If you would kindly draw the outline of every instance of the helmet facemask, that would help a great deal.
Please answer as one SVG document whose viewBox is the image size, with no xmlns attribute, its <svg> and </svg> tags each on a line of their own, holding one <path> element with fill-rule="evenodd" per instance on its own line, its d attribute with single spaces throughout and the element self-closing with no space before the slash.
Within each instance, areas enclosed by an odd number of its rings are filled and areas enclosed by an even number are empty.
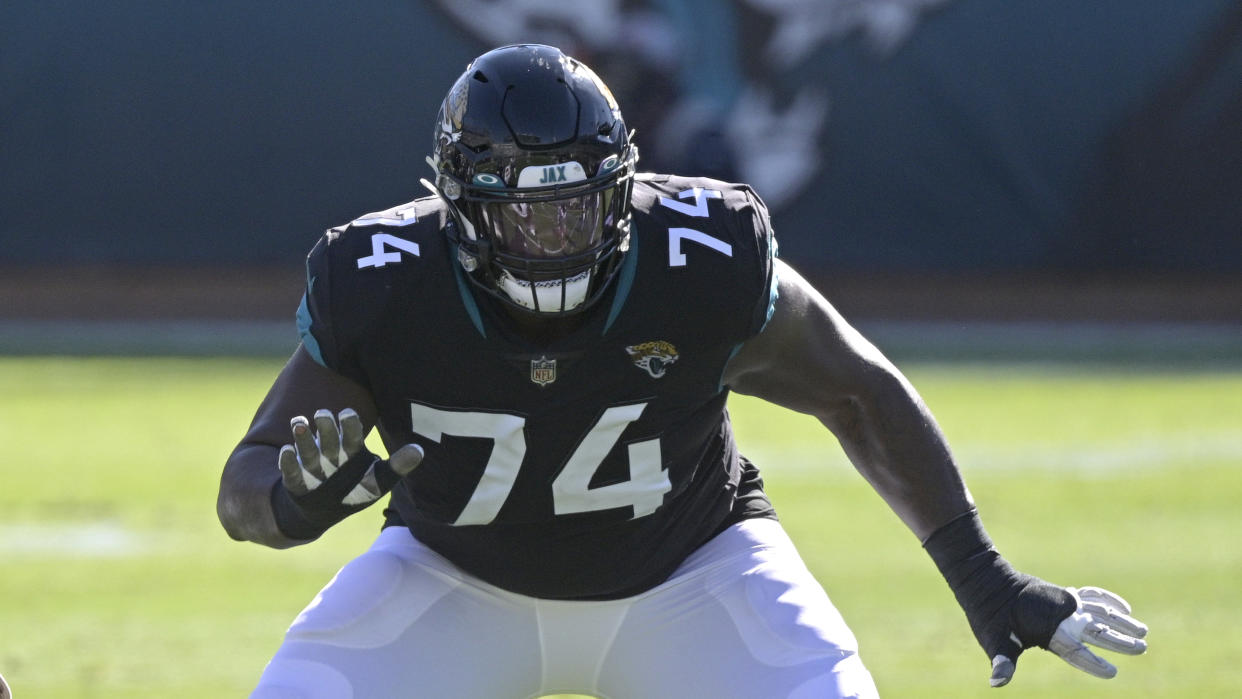
<svg viewBox="0 0 1242 699">
<path fill-rule="evenodd" d="M 453 87 L 442 108 L 435 151 L 429 161 L 436 173 L 435 185 L 423 182 L 446 202 L 450 220 L 445 228 L 468 278 L 480 288 L 509 305 L 544 316 L 579 313 L 601 297 L 619 269 L 619 261 L 629 246 L 630 198 L 637 153 L 610 92 L 588 68 L 550 47 L 527 45 L 500 48 L 477 59 Z"/>
<path fill-rule="evenodd" d="M 489 239 L 491 271 L 499 291 L 520 307 L 543 314 L 571 312 L 585 304 L 607 285 L 620 254 L 628 245 L 628 215 L 629 174 L 616 171 L 618 158 L 611 158 L 601 166 L 604 176 L 585 181 L 579 163 L 524 167 L 518 178 L 519 187 L 501 192 L 490 186 L 464 188 L 464 213 L 472 220 L 477 233 Z M 574 181 L 548 186 L 539 182 L 558 175 Z M 534 187 L 520 186 L 534 181 Z"/>
</svg>

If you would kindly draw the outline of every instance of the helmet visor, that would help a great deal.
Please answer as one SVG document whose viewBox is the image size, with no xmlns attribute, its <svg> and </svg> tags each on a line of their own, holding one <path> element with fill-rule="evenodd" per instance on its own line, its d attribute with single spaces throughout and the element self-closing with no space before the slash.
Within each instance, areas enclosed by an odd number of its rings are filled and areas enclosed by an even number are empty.
<svg viewBox="0 0 1242 699">
<path fill-rule="evenodd" d="M 483 207 L 499 252 L 504 255 L 532 260 L 561 260 L 588 252 L 600 246 L 603 241 L 610 201 L 614 193 L 609 189 L 556 200 L 492 202 Z"/>
</svg>

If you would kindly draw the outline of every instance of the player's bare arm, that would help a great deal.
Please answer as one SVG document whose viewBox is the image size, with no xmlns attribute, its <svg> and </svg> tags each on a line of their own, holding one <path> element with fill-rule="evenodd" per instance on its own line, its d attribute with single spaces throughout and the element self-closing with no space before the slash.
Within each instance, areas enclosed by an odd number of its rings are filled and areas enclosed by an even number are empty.
<svg viewBox="0 0 1242 699">
<path fill-rule="evenodd" d="M 896 367 L 842 317 L 831 304 L 790 266 L 777 260 L 779 295 L 772 318 L 762 333 L 747 342 L 728 365 L 725 384 L 738 393 L 759 397 L 781 406 L 816 417 L 833 432 L 856 467 L 920 539 L 974 507 L 938 426 L 913 388 Z"/>
<path fill-rule="evenodd" d="M 317 363 L 300 346 L 278 376 L 259 407 L 249 430 L 227 460 L 221 479 L 217 508 L 219 519 L 231 537 L 283 549 L 312 540 L 334 522 L 376 500 L 400 477 L 412 470 L 422 457 L 416 446 L 400 450 L 388 461 L 377 459 L 361 443 L 375 421 L 376 408 L 367 390 Z"/>
<path fill-rule="evenodd" d="M 726 382 L 733 390 L 815 416 L 836 435 L 853 464 L 920 539 L 949 584 L 992 663 L 991 686 L 1007 685 L 1013 675 L 1018 654 L 1035 645 L 1052 651 L 1078 669 L 1100 677 L 1114 677 L 1117 668 L 1088 650 L 1083 642 L 1126 654 L 1144 653 L 1146 627 L 1129 616 L 1129 605 L 1117 595 L 1099 588 L 1063 588 L 1015 571 L 991 544 L 940 429 L 913 387 L 885 357 L 843 319 L 830 303 L 789 266 L 778 262 L 779 298 L 769 324 L 761 334 L 746 343 L 726 369 Z"/>
</svg>

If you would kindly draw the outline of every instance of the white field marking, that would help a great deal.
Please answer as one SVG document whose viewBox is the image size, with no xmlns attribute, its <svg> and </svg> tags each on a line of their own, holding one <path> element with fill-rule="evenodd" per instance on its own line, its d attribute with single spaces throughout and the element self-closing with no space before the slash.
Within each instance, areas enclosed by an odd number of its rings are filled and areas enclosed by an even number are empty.
<svg viewBox="0 0 1242 699">
<path fill-rule="evenodd" d="M 1194 359 L 1215 358 L 1236 360 L 1242 347 L 1242 325 L 1228 322 L 1112 322 L 1074 321 L 1059 322 L 1019 321 L 1008 322 L 896 321 L 863 319 L 856 326 L 883 351 L 902 351 L 912 357 L 940 356 L 958 359 L 985 356 L 1015 359 L 1034 356 L 1050 360 L 1094 357 L 1108 360 L 1118 355 Z"/>
<path fill-rule="evenodd" d="M 1104 474 L 1125 471 L 1158 469 L 1164 467 L 1180 467 L 1189 462 L 1242 461 L 1242 431 L 1233 433 L 1168 435 L 1160 438 L 1145 437 L 1128 442 L 1109 445 L 1039 444 L 976 445 L 959 451 L 958 460 L 963 468 L 983 470 L 1025 470 L 1040 469 Z"/>
<path fill-rule="evenodd" d="M 964 471 L 1042 471 L 1108 475 L 1120 472 L 1147 471 L 1181 467 L 1188 463 L 1203 462 L 1242 462 L 1242 430 L 1233 433 L 1171 435 L 1162 439 L 1146 438 L 1110 445 L 1078 445 L 1063 443 L 1039 443 L 973 444 L 953 447 L 957 462 Z M 848 461 L 827 431 L 822 444 L 806 443 L 805 447 L 788 445 L 774 449 L 748 448 L 744 441 L 739 440 L 742 453 L 753 460 L 764 474 L 820 472 L 827 476 L 854 476 Z"/>
<path fill-rule="evenodd" d="M 152 537 L 137 532 L 114 522 L 86 522 L 80 523 L 58 522 L 54 523 L 30 523 L 0 524 L 0 552 L 6 556 L 41 557 L 112 558 L 139 556 L 149 553 L 156 548 Z"/>
</svg>

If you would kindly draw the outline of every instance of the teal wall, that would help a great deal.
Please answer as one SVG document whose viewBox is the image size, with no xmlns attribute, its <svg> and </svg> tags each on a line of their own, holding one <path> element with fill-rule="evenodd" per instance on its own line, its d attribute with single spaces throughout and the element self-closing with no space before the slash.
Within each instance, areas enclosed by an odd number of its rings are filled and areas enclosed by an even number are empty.
<svg viewBox="0 0 1242 699">
<path fill-rule="evenodd" d="M 1235 0 L 907 0 L 777 3 L 793 14 L 779 17 L 752 0 L 557 3 L 519 15 L 503 2 L 184 0 L 14 0 L 0 10 L 0 263 L 296 264 L 322 229 L 420 195 L 432 120 L 444 92 L 471 57 L 496 44 L 525 40 L 552 41 L 589 60 L 615 89 L 642 148 L 644 167 L 751 180 L 771 203 L 785 256 L 828 269 L 945 271 L 1066 270 L 1242 270 L 1242 4 Z"/>
</svg>

